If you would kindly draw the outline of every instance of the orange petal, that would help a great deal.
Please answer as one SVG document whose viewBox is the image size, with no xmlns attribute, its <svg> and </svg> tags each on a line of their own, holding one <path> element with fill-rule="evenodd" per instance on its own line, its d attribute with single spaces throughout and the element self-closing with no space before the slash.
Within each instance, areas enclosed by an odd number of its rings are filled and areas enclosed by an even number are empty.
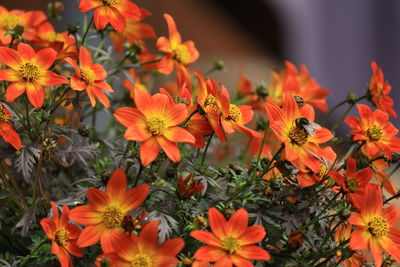
<svg viewBox="0 0 400 267">
<path fill-rule="evenodd" d="M 80 224 L 85 225 L 93 225 L 100 224 L 102 221 L 102 214 L 98 212 L 90 205 L 82 205 L 70 210 L 69 215 L 70 219 Z"/>
<path fill-rule="evenodd" d="M 200 248 L 195 252 L 194 256 L 196 260 L 211 262 L 217 261 L 218 260 L 222 258 L 227 256 L 227 255 L 225 251 L 218 247 L 210 246 L 204 246 Z"/>
<path fill-rule="evenodd" d="M 126 175 L 123 169 L 119 168 L 114 171 L 107 183 L 106 190 L 106 192 L 110 198 L 111 199 L 119 199 L 122 194 L 126 191 L 127 182 Z"/>
<path fill-rule="evenodd" d="M 181 38 L 179 33 L 177 30 L 176 25 L 174 20 L 169 14 L 165 13 L 163 15 L 168 25 L 169 37 L 171 43 L 171 47 L 175 49 L 177 45 L 181 43 Z"/>
<path fill-rule="evenodd" d="M 114 116 L 116 119 L 118 121 L 127 128 L 133 126 L 134 123 L 138 123 L 140 122 L 144 124 L 146 120 L 146 119 L 143 115 L 138 109 L 129 107 L 123 107 L 121 108 L 117 108 L 115 111 Z"/>
<path fill-rule="evenodd" d="M 242 235 L 237 238 L 242 242 L 242 245 L 247 245 L 256 243 L 260 241 L 265 237 L 266 233 L 264 227 L 263 227 L 259 225 L 255 225 L 248 227 L 242 234 Z"/>
<path fill-rule="evenodd" d="M 95 97 L 94 92 L 95 89 L 91 86 L 90 86 L 86 88 L 86 91 L 87 93 L 92 107 L 95 107 L 96 105 L 96 101 Z"/>
<path fill-rule="evenodd" d="M 108 206 L 111 200 L 108 194 L 105 192 L 93 187 L 92 187 L 88 189 L 87 194 L 88 199 L 90 204 L 91 204 L 96 211 L 101 212 Z"/>
<path fill-rule="evenodd" d="M 35 52 L 31 46 L 22 42 L 21 41 L 18 45 L 17 50 L 19 54 L 20 55 L 22 60 L 26 61 L 30 60 L 35 57 Z"/>
<path fill-rule="evenodd" d="M 168 39 L 166 37 L 162 36 L 157 39 L 156 46 L 159 51 L 167 53 L 171 53 L 172 51 L 170 47 L 170 43 Z"/>
<path fill-rule="evenodd" d="M 137 254 L 137 244 L 129 236 L 125 235 L 111 240 L 112 247 L 115 249 L 116 254 L 124 260 L 129 262 L 133 261 L 134 258 Z M 132 237 L 134 236 L 136 235 L 132 235 Z"/>
<path fill-rule="evenodd" d="M 165 56 L 158 62 L 157 67 L 157 71 L 161 72 L 160 73 L 168 75 L 169 74 L 174 70 L 174 61 L 172 57 L 173 56 L 168 55 L 166 56 Z"/>
<path fill-rule="evenodd" d="M 214 235 L 213 234 L 206 231 L 200 230 L 196 230 L 198 231 L 192 231 L 190 234 L 192 237 L 202 242 L 212 246 L 220 247 L 221 245 L 221 240 L 219 239 Z"/>
<path fill-rule="evenodd" d="M 111 16 L 111 12 L 112 12 L 111 8 L 108 6 L 102 5 L 104 6 L 97 7 L 94 12 L 94 23 L 97 30 L 101 30 L 105 28 L 109 22 Z"/>
<path fill-rule="evenodd" d="M 111 25 L 118 33 L 122 33 L 126 27 L 126 22 L 125 18 L 116 8 L 112 7 L 110 7 L 109 16 L 108 18 Z"/>
<path fill-rule="evenodd" d="M 392 204 L 383 211 L 383 216 L 387 221 L 390 227 L 394 227 L 400 217 L 400 211 L 396 206 L 395 204 Z"/>
<path fill-rule="evenodd" d="M 113 246 L 112 245 L 113 240 L 118 239 L 122 235 L 124 230 L 122 228 L 119 228 L 115 229 L 106 229 L 102 234 L 100 239 L 102 251 L 105 253 L 108 253 L 115 252 L 115 250 Z"/>
<path fill-rule="evenodd" d="M 157 136 L 157 141 L 170 160 L 174 162 L 179 162 L 180 160 L 180 151 L 177 145 L 169 140 L 162 136 Z"/>
<path fill-rule="evenodd" d="M 172 125 L 177 125 L 181 123 L 188 117 L 188 113 L 186 105 L 182 103 L 178 104 L 175 104 L 169 105 L 167 109 L 165 111 L 165 116 L 168 120 L 171 126 Z"/>
<path fill-rule="evenodd" d="M 230 217 L 230 218 L 227 225 L 228 227 L 225 232 L 229 235 L 238 236 L 242 235 L 245 230 L 246 230 L 248 223 L 248 213 L 242 208 L 238 210 Z"/>
<path fill-rule="evenodd" d="M 238 253 L 234 254 L 229 256 L 230 259 L 234 265 L 234 266 L 243 267 L 254 267 L 253 263 L 247 259 L 243 257 Z"/>
<path fill-rule="evenodd" d="M 57 256 L 60 262 L 61 266 L 62 267 L 68 267 L 73 266 L 71 259 L 65 248 L 64 248 L 60 246 L 55 242 L 52 243 L 51 252 Z"/>
<path fill-rule="evenodd" d="M 150 188 L 147 184 L 143 184 L 139 186 L 131 189 L 125 193 L 124 194 L 121 200 L 120 204 L 123 209 L 127 211 L 128 211 L 141 205 L 146 198 L 150 189 Z"/>
<path fill-rule="evenodd" d="M 225 256 L 227 257 L 223 257 L 218 260 L 217 261 L 213 266 L 214 267 L 232 267 L 232 263 L 233 264 L 230 256 Z M 245 267 L 249 267 L 251 266 L 247 266 Z"/>
<path fill-rule="evenodd" d="M 141 90 L 137 88 L 134 88 L 134 99 L 136 106 L 140 112 L 145 115 L 153 108 L 153 103 L 152 98 L 148 92 L 144 90 Z"/>
<path fill-rule="evenodd" d="M 13 82 L 21 80 L 17 71 L 13 69 L 1 69 L 0 72 L 0 80 L 9 81 Z"/>
<path fill-rule="evenodd" d="M 196 141 L 194 137 L 191 133 L 181 127 L 175 126 L 167 129 L 167 130 L 164 134 L 164 135 L 169 141 L 174 142 L 178 142 L 193 143 Z"/>
<path fill-rule="evenodd" d="M 143 228 L 140 234 L 139 239 L 138 246 L 140 251 L 144 251 L 148 250 L 149 251 L 153 251 L 157 249 L 158 239 L 158 226 L 159 224 L 157 220 L 153 220 L 153 221 L 148 222 Z"/>
<path fill-rule="evenodd" d="M 57 230 L 54 221 L 48 218 L 45 218 L 40 221 L 40 224 L 47 237 L 52 240 L 54 240 L 55 236 L 54 236 Z"/>
<path fill-rule="evenodd" d="M 82 46 L 81 45 L 79 52 L 79 63 L 81 67 L 87 67 L 91 68 L 92 64 L 92 57 L 89 50 Z"/>
<path fill-rule="evenodd" d="M 224 217 L 216 208 L 213 207 L 208 210 L 208 215 L 210 226 L 212 231 L 216 236 L 218 238 L 221 240 L 226 236 L 225 229 L 227 229 L 227 222 Z"/>
<path fill-rule="evenodd" d="M 32 105 L 36 108 L 41 108 L 43 104 L 45 96 L 44 95 L 44 91 L 41 85 L 40 85 L 36 82 L 26 82 L 26 92 L 29 100 Z"/>
<path fill-rule="evenodd" d="M 360 226 L 364 226 L 366 225 L 364 221 L 364 218 L 359 214 L 352 214 L 348 219 L 349 222 L 353 225 Z"/>
<path fill-rule="evenodd" d="M 163 255 L 175 256 L 176 255 L 182 250 L 184 246 L 184 242 L 182 238 L 172 238 L 174 239 L 169 239 L 164 242 L 159 248 L 159 253 Z"/>
<path fill-rule="evenodd" d="M 258 260 L 269 260 L 270 258 L 270 256 L 268 252 L 260 247 L 252 245 L 248 246 L 241 246 L 240 250 L 236 253 L 243 257 L 247 259 Z"/>
<path fill-rule="evenodd" d="M 66 246 L 65 247 L 66 250 L 71 254 L 77 257 L 82 257 L 83 255 L 83 249 L 77 246 L 76 240 L 70 240 Z"/>
<path fill-rule="evenodd" d="M 106 78 L 107 74 L 107 73 L 102 65 L 98 64 L 94 64 L 90 66 L 92 67 L 91 68 L 94 72 L 96 76 L 95 80 L 97 81 L 104 80 Z"/>
<path fill-rule="evenodd" d="M 151 163 L 153 161 L 154 161 L 158 154 L 160 149 L 160 146 L 158 142 L 157 143 L 157 138 L 153 137 L 152 137 L 142 143 L 140 147 L 140 159 L 143 166 L 145 167 Z"/>
<path fill-rule="evenodd" d="M 135 20 L 135 21 L 141 19 L 142 13 L 141 15 L 141 10 L 132 2 L 128 0 L 122 0 L 118 3 L 120 4 L 116 4 L 115 7 L 122 15 L 122 17 L 129 18 Z"/>
<path fill-rule="evenodd" d="M 125 133 L 124 136 L 125 139 L 130 140 L 142 142 L 148 139 L 152 136 L 151 132 L 149 132 L 147 126 L 142 123 L 137 123 L 132 126 L 128 127 L 128 128 Z"/>
<path fill-rule="evenodd" d="M 93 92 L 94 94 L 104 106 L 104 107 L 108 108 L 110 107 L 110 103 L 108 98 L 104 92 L 102 90 L 102 88 L 101 88 L 96 85 L 94 85 L 93 88 Z"/>
<path fill-rule="evenodd" d="M 20 137 L 16 131 L 14 129 L 11 123 L 9 122 L 0 122 L 0 136 L 2 136 L 5 142 L 6 142 L 12 145 L 16 150 L 20 150 L 22 147 L 22 145 Z"/>
<path fill-rule="evenodd" d="M 22 60 L 19 54 L 13 49 L 5 47 L 0 47 L 0 62 L 18 71 L 20 64 L 22 64 Z"/>
<path fill-rule="evenodd" d="M 52 48 L 46 48 L 37 52 L 37 53 L 33 61 L 37 63 L 40 67 L 44 69 L 48 69 L 52 66 L 54 62 L 57 57 L 57 52 Z"/>
<path fill-rule="evenodd" d="M 366 187 L 366 195 L 365 200 L 362 204 L 361 209 L 361 215 L 364 217 L 371 215 L 369 216 L 381 215 L 382 211 L 383 201 L 382 191 L 380 189 L 377 184 L 368 183 Z"/>
<path fill-rule="evenodd" d="M 79 11 L 84 13 L 97 7 L 101 5 L 102 5 L 102 3 L 101 1 L 93 0 L 81 0 L 79 4 Z"/>
<path fill-rule="evenodd" d="M 381 246 L 377 240 L 371 239 L 370 246 L 371 251 L 375 262 L 374 266 L 380 267 L 382 264 L 382 248 Z"/>
<path fill-rule="evenodd" d="M 77 90 L 81 91 L 85 89 L 86 88 L 86 84 L 81 80 L 79 76 L 75 75 L 74 74 L 71 78 L 71 87 L 73 90 Z"/>
<path fill-rule="evenodd" d="M 77 245 L 80 247 L 87 247 L 96 244 L 99 240 L 100 242 L 101 235 L 107 230 L 103 224 L 99 224 L 99 225 L 92 226 L 88 226 L 82 230 L 82 231 L 77 241 Z"/>
<path fill-rule="evenodd" d="M 67 229 L 69 233 L 68 235 L 70 239 L 77 239 L 79 237 L 81 230 L 78 225 L 74 224 L 69 224 L 71 223 L 67 224 Z"/>
<path fill-rule="evenodd" d="M 38 83 L 39 83 L 44 86 L 55 86 L 63 84 L 67 84 L 69 82 L 63 77 L 58 75 L 53 72 L 49 71 L 44 71 L 38 78 Z"/>
<path fill-rule="evenodd" d="M 352 250 L 363 250 L 367 248 L 368 248 L 369 241 L 371 240 L 371 236 L 367 230 L 368 229 L 363 229 L 357 228 L 356 230 L 351 233 L 350 243 L 349 245 Z"/>
</svg>

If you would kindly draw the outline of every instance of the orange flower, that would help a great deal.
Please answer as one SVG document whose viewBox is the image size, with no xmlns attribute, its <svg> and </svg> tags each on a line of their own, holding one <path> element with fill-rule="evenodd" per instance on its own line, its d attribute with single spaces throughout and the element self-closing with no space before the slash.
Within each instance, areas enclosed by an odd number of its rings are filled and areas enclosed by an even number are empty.
<svg viewBox="0 0 400 267">
<path fill-rule="evenodd" d="M 32 105 L 36 108 L 42 107 L 45 98 L 44 91 L 42 86 L 55 86 L 68 83 L 66 79 L 48 70 L 54 62 L 57 56 L 55 49 L 47 48 L 40 50 L 36 53 L 31 46 L 19 42 L 17 50 L 5 47 L 0 47 L 0 62 L 10 67 L 12 69 L 4 69 L 0 70 L 0 80 L 3 80 L 12 82 L 8 87 L 6 93 L 6 101 L 11 102 L 13 101 L 26 91 L 28 98 Z"/>
<path fill-rule="evenodd" d="M 116 52 L 121 53 L 124 49 L 123 45 L 126 41 L 132 46 L 136 41 L 141 40 L 147 38 L 155 38 L 156 36 L 155 32 L 152 26 L 148 24 L 140 22 L 141 21 L 131 19 L 132 18 L 126 18 L 126 27 L 122 33 L 114 32 L 110 32 L 110 36 L 115 48 Z M 140 9 L 141 13 L 140 20 L 142 20 L 147 17 L 151 13 L 144 9 Z"/>
<path fill-rule="evenodd" d="M 152 96 L 147 92 L 139 89 L 135 89 L 134 94 L 134 101 L 137 108 L 124 107 L 116 109 L 114 116 L 119 122 L 127 128 L 124 137 L 129 140 L 142 142 L 140 148 L 140 159 L 143 166 L 149 165 L 158 155 L 160 148 L 162 148 L 170 160 L 174 162 L 180 161 L 180 152 L 176 142 L 194 143 L 195 139 L 188 131 L 178 126 L 181 123 L 187 118 L 187 109 L 184 103 L 177 104 L 171 101 L 167 95 L 158 93 Z"/>
<path fill-rule="evenodd" d="M 250 105 L 240 105 L 238 106 L 234 104 L 230 103 L 230 99 L 229 94 L 225 87 L 221 86 L 222 87 L 220 99 L 221 103 L 221 123 L 226 134 L 230 134 L 235 132 L 236 130 L 246 135 L 251 138 L 254 137 L 261 138 L 261 134 L 245 126 L 245 124 L 249 123 L 253 118 L 254 113 Z"/>
<path fill-rule="evenodd" d="M 220 119 L 222 112 L 221 94 L 228 95 L 226 88 L 222 85 L 220 90 L 217 84 L 214 80 L 210 78 L 205 81 L 203 76 L 200 72 L 195 72 L 199 82 L 199 94 L 197 97 L 197 102 L 200 107 L 207 118 L 211 126 L 222 143 L 226 142 L 226 136 L 221 124 Z"/>
<path fill-rule="evenodd" d="M 360 115 L 361 119 L 350 116 L 345 119 L 345 121 L 353 130 L 349 133 L 353 135 L 353 140 L 359 142 L 363 142 L 361 149 L 362 153 L 371 158 L 377 156 L 381 151 L 390 160 L 392 152 L 400 152 L 400 139 L 394 136 L 400 131 L 389 122 L 389 115 L 386 113 L 378 109 L 373 112 L 367 105 L 359 104 L 358 103 L 357 108 Z"/>
<path fill-rule="evenodd" d="M 343 190 L 344 192 L 348 193 L 348 196 L 353 205 L 358 209 L 360 208 L 359 204 L 360 204 L 365 196 L 365 189 L 367 185 L 372 178 L 373 172 L 370 168 L 365 168 L 356 172 L 356 162 L 354 158 L 348 157 L 346 165 L 346 173 L 342 174 L 336 171 L 330 172 L 330 175 Z"/>
<path fill-rule="evenodd" d="M 10 112 L 0 103 L 0 135 L 4 140 L 6 142 L 12 145 L 16 150 L 20 150 L 22 146 L 21 141 L 21 140 L 18 134 L 14 129 L 12 123 L 8 120 L 13 117 L 12 116 Z"/>
<path fill-rule="evenodd" d="M 208 217 L 212 233 L 203 230 L 193 231 L 190 234 L 192 237 L 207 244 L 197 250 L 194 256 L 196 260 L 206 262 L 216 262 L 214 266 L 232 266 L 233 263 L 236 266 L 253 266 L 250 260 L 269 260 L 270 256 L 268 252 L 254 244 L 262 240 L 266 234 L 264 228 L 258 225 L 248 227 L 248 214 L 244 209 L 240 209 L 234 213 L 227 222 L 224 216 L 215 208 L 208 209 Z"/>
<path fill-rule="evenodd" d="M 269 129 L 259 131 L 260 135 L 260 137 L 255 138 L 251 138 L 251 140 L 249 146 L 249 151 L 252 157 L 258 157 L 258 156 L 260 152 L 264 134 L 266 130 L 267 131 L 263 147 L 261 153 L 261 157 L 265 158 L 265 157 L 270 159 L 273 157 L 273 153 L 278 150 L 281 143 L 279 142 L 273 132 L 268 128 Z"/>
<path fill-rule="evenodd" d="M 57 60 L 63 60 L 67 57 L 77 58 L 77 50 L 75 44 L 75 39 L 68 36 L 68 32 L 57 33 L 53 27 L 49 22 L 45 22 L 39 25 L 37 30 L 38 40 L 35 40 L 34 43 L 35 44 L 42 47 L 51 47 L 57 51 Z"/>
<path fill-rule="evenodd" d="M 202 184 L 198 184 L 198 180 L 192 179 L 192 174 L 190 174 L 184 179 L 183 180 L 182 175 L 179 175 L 177 186 L 177 193 L 179 198 L 182 199 L 186 199 L 200 192 L 204 189 L 204 185 Z"/>
<path fill-rule="evenodd" d="M 47 19 L 47 18 L 43 11 L 32 11 L 26 12 L 19 10 L 8 10 L 2 6 L 0 6 L 0 44 L 7 46 L 10 44 L 12 37 L 5 34 L 18 26 L 23 28 L 22 38 L 27 40 L 32 41 L 36 38 L 36 28 Z"/>
<path fill-rule="evenodd" d="M 81 91 L 86 90 L 93 108 L 96 104 L 95 97 L 99 99 L 102 104 L 107 108 L 109 108 L 110 104 L 108 99 L 103 90 L 109 92 L 114 92 L 110 85 L 103 80 L 106 78 L 107 74 L 103 67 L 99 64 L 93 64 L 91 55 L 88 49 L 87 49 L 82 46 L 81 45 L 79 53 L 79 67 L 76 61 L 70 58 L 65 59 L 68 63 L 72 65 L 75 71 L 75 75 L 71 76 L 71 89 Z"/>
<path fill-rule="evenodd" d="M 88 198 L 90 205 L 78 206 L 70 211 L 70 218 L 78 223 L 86 226 L 79 237 L 77 242 L 78 246 L 83 247 L 90 246 L 100 241 L 103 252 L 107 253 L 113 251 L 111 244 L 111 239 L 119 233 L 123 232 L 121 225 L 123 218 L 127 215 L 129 211 L 139 206 L 147 196 L 149 190 L 149 186 L 145 184 L 131 189 L 126 192 L 127 182 L 125 172 L 121 169 L 117 169 L 110 178 L 107 184 L 105 192 L 93 187 L 88 189 Z"/>
<path fill-rule="evenodd" d="M 285 69 L 280 73 L 276 70 L 273 71 L 271 81 L 268 92 L 267 102 L 275 104 L 279 106 L 284 102 L 284 97 L 286 93 L 290 93 L 294 96 L 299 96 L 307 103 L 323 111 L 327 111 L 326 96 L 330 94 L 328 90 L 321 88 L 319 84 L 309 75 L 306 67 L 302 64 L 300 71 L 289 61 L 285 61 Z"/>
<path fill-rule="evenodd" d="M 242 98 L 244 98 L 245 103 L 251 105 L 255 111 L 265 112 L 264 98 L 267 96 L 267 91 L 263 92 L 262 90 L 254 90 L 252 82 L 246 77 L 243 71 L 241 68 L 239 81 L 237 86 L 239 95 Z"/>
<path fill-rule="evenodd" d="M 145 225 L 139 236 L 133 235 L 125 235 L 117 238 L 112 241 L 112 244 L 115 250 L 116 257 L 110 256 L 112 266 L 120 267 L 141 266 L 164 267 L 172 267 L 177 265 L 179 261 L 176 256 L 182 249 L 184 245 L 184 242 L 182 238 L 175 238 L 167 240 L 160 245 L 158 243 L 158 221 L 151 221 Z"/>
<path fill-rule="evenodd" d="M 383 111 L 388 113 L 395 118 L 397 118 L 397 115 L 393 108 L 393 99 L 390 97 L 388 95 L 392 89 L 388 82 L 384 80 L 383 70 L 377 65 L 375 61 L 371 62 L 371 66 L 373 73 L 369 86 L 369 92 L 371 99 L 375 106 Z"/>
<path fill-rule="evenodd" d="M 307 104 L 299 108 L 297 103 L 293 96 L 286 94 L 282 110 L 277 105 L 266 103 L 266 107 L 268 118 L 270 122 L 270 127 L 280 142 L 285 143 L 284 158 L 292 163 L 296 168 L 301 169 L 302 163 L 315 173 L 320 173 L 320 165 L 321 161 L 316 157 L 322 158 L 321 159 L 326 157 L 323 149 L 319 147 L 319 144 L 329 141 L 333 136 L 329 130 L 313 124 L 315 114 L 313 108 Z"/>
<path fill-rule="evenodd" d="M 119 33 L 122 33 L 126 27 L 126 19 L 130 18 L 134 20 L 139 20 L 141 15 L 140 9 L 133 3 L 128 0 L 81 0 L 78 8 L 82 12 L 87 12 L 94 9 L 94 23 L 97 30 L 103 30 L 110 23 L 113 28 Z"/>
<path fill-rule="evenodd" d="M 383 210 L 383 201 L 382 192 L 377 184 L 368 184 L 366 188 L 366 193 L 361 205 L 360 213 L 351 215 L 348 220 L 353 225 L 357 226 L 356 230 L 352 232 L 349 246 L 353 250 L 363 250 L 369 248 L 371 249 L 375 262 L 375 266 L 379 267 L 382 263 L 382 249 L 389 253 L 392 257 L 398 261 L 400 261 L 400 229 L 394 228 L 400 216 L 400 212 L 394 204 Z"/>
<path fill-rule="evenodd" d="M 157 43 L 157 47 L 159 51 L 167 53 L 161 60 L 158 65 L 158 71 L 164 74 L 169 74 L 173 71 L 174 67 L 180 70 L 180 71 L 187 72 L 187 68 L 188 64 L 192 63 L 198 59 L 199 53 L 195 47 L 193 41 L 187 41 L 182 43 L 181 36 L 177 30 L 176 25 L 174 19 L 170 15 L 165 13 L 164 17 L 168 25 L 169 35 L 169 39 L 163 36 L 158 38 Z"/>
<path fill-rule="evenodd" d="M 52 242 L 51 252 L 58 257 L 62 267 L 72 267 L 73 265 L 69 253 L 75 256 L 79 257 L 83 257 L 83 250 L 77 246 L 77 239 L 81 231 L 77 225 L 68 223 L 69 219 L 69 208 L 64 205 L 61 217 L 59 216 L 59 212 L 57 206 L 52 200 L 50 203 L 52 207 L 53 211 L 53 218 L 45 218 L 40 221 L 41 226 L 46 235 Z"/>
</svg>

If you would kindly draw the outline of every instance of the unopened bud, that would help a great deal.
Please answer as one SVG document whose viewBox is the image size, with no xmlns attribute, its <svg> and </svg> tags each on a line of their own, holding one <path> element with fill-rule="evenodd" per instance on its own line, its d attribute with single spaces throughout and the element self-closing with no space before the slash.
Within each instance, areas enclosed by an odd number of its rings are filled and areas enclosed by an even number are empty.
<svg viewBox="0 0 400 267">
<path fill-rule="evenodd" d="M 60 16 L 64 10 L 64 5 L 63 3 L 59 1 L 54 1 L 56 2 L 51 2 L 48 4 L 46 14 L 47 12 L 48 17 L 52 18 L 56 18 L 60 17 Z"/>
<path fill-rule="evenodd" d="M 355 104 L 356 102 L 357 97 L 355 93 L 349 93 L 346 98 L 347 102 L 350 104 Z"/>
<path fill-rule="evenodd" d="M 214 69 L 219 70 L 224 70 L 225 68 L 225 62 L 219 59 L 218 59 L 214 61 Z"/>
<path fill-rule="evenodd" d="M 87 125 L 81 125 L 79 128 L 79 134 L 84 137 L 88 137 L 90 132 L 90 127 Z"/>
<path fill-rule="evenodd" d="M 79 24 L 75 23 L 76 24 L 71 23 L 67 25 L 67 28 L 68 34 L 72 34 L 72 35 L 76 34 L 79 30 L 80 28 Z"/>
<path fill-rule="evenodd" d="M 268 95 L 268 90 L 265 84 L 263 83 L 259 83 L 257 84 L 256 85 L 256 89 L 255 87 L 256 94 L 262 98 L 266 98 Z"/>
</svg>

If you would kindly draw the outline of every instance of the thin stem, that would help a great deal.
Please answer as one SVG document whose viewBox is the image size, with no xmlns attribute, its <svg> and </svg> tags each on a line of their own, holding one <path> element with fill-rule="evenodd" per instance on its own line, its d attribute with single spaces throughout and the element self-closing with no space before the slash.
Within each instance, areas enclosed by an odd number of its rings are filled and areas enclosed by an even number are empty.
<svg viewBox="0 0 400 267">
<path fill-rule="evenodd" d="M 335 110 L 345 104 L 349 102 L 348 101 L 347 99 L 343 101 L 334 106 L 331 110 L 327 111 L 329 112 L 327 113 L 323 124 L 326 125 L 326 124 L 329 120 L 330 117 Z"/>
<path fill-rule="evenodd" d="M 92 26 L 94 20 L 94 16 L 91 16 L 91 18 L 88 25 L 87 24 L 87 28 L 86 28 L 81 40 L 80 45 L 81 46 L 83 46 L 85 44 L 86 38 L 91 26 Z"/>
<path fill-rule="evenodd" d="M 203 165 L 205 160 L 206 155 L 209 147 L 211 143 L 211 141 L 214 135 L 214 133 L 212 133 L 209 138 L 206 145 L 201 161 L 201 165 Z"/>
<path fill-rule="evenodd" d="M 42 151 L 40 156 L 38 164 L 36 170 L 34 184 L 32 199 L 32 204 L 35 204 L 35 202 L 37 198 L 39 183 L 40 185 L 41 169 L 43 164 L 44 158 L 42 154 L 44 153 Z M 43 146 L 42 149 L 43 151 Z"/>
<path fill-rule="evenodd" d="M 256 170 L 258 169 L 262 153 L 265 143 L 267 133 L 267 129 L 265 129 L 263 137 L 261 144 L 261 146 L 257 157 L 256 166 Z"/>
<path fill-rule="evenodd" d="M 138 183 L 140 175 L 141 175 L 144 169 L 143 165 L 141 163 L 140 166 L 134 182 L 133 186 L 136 187 Z"/>
<path fill-rule="evenodd" d="M 392 200 L 397 198 L 400 197 L 400 192 L 397 193 L 397 194 L 391 197 L 384 201 L 384 204 L 386 204 Z"/>
<path fill-rule="evenodd" d="M 350 103 L 350 105 L 339 119 L 340 120 L 337 120 L 333 127 L 331 129 L 332 133 L 336 129 L 345 118 L 351 110 L 356 104 L 358 102 L 368 97 L 367 96 L 366 94 L 356 99 Z"/>
<path fill-rule="evenodd" d="M 128 141 L 128 142 L 125 149 L 123 156 L 122 156 L 118 165 L 118 169 L 119 168 L 121 167 L 123 162 L 125 159 L 128 152 L 130 148 L 133 143 L 132 141 Z"/>
<path fill-rule="evenodd" d="M 262 171 L 260 175 L 259 175 L 257 180 L 259 180 L 268 172 L 273 168 L 270 168 L 271 165 L 277 158 L 283 150 L 285 146 L 283 145 L 285 144 L 282 144 L 278 151 L 275 152 L 272 158 L 268 163 L 268 164 L 264 170 Z"/>
</svg>

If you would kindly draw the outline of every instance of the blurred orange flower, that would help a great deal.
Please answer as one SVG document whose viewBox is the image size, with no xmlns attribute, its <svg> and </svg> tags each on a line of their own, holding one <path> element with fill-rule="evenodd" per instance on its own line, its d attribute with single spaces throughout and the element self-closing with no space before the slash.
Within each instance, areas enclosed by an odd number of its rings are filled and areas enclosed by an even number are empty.
<svg viewBox="0 0 400 267">
<path fill-rule="evenodd" d="M 0 105 L 0 135 L 4 140 L 6 142 L 12 145 L 16 150 L 20 150 L 22 147 L 20 136 L 18 134 L 14 129 L 12 123 L 8 120 L 13 117 L 12 116 L 10 112 L 1 104 Z"/>
</svg>

